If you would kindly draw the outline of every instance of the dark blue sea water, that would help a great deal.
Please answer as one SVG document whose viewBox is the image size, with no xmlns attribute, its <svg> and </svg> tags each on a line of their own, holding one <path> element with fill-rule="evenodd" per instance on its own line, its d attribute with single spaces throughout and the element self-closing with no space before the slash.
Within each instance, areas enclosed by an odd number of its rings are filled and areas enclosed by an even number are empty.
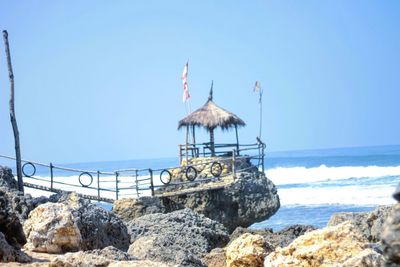
<svg viewBox="0 0 400 267">
<path fill-rule="evenodd" d="M 321 150 L 295 151 L 268 153 L 265 163 L 267 177 L 271 179 L 277 187 L 281 202 L 281 209 L 268 220 L 253 225 L 254 229 L 268 227 L 278 230 L 286 226 L 294 224 L 309 224 L 319 227 L 325 226 L 332 213 L 342 211 L 365 211 L 370 210 L 379 205 L 385 205 L 395 203 L 391 196 L 395 188 L 400 182 L 400 145 L 392 146 L 328 149 Z M 111 171 L 119 169 L 136 168 L 150 168 L 155 169 L 176 166 L 178 162 L 178 158 L 164 158 L 162 159 L 151 159 L 118 161 L 66 164 L 62 166 L 88 170 Z M 68 180 L 76 179 L 79 174 L 72 174 L 67 171 L 56 170 L 55 175 Z M 49 169 L 37 166 L 36 176 L 49 177 Z M 0 160 L 0 164 L 8 164 Z M 25 170 L 29 172 L 29 165 Z"/>
</svg>

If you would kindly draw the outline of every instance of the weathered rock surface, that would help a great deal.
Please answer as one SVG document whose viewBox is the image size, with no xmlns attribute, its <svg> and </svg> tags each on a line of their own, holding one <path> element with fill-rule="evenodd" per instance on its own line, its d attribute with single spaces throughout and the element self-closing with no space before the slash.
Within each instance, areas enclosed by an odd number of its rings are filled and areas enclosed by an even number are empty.
<svg viewBox="0 0 400 267">
<path fill-rule="evenodd" d="M 169 264 L 176 264 L 179 266 L 205 266 L 201 259 L 208 252 L 217 247 L 221 247 L 227 244 L 229 237 L 225 227 L 221 224 L 212 220 L 189 209 L 185 209 L 165 214 L 152 214 L 143 216 L 133 220 L 127 224 L 131 237 L 131 243 L 128 253 L 141 259 L 145 259 L 163 262 Z"/>
<path fill-rule="evenodd" d="M 18 185 L 16 180 L 15 180 L 11 169 L 7 167 L 1 166 L 0 167 L 0 187 L 5 187 L 9 189 L 13 189 L 17 190 L 18 189 Z"/>
<path fill-rule="evenodd" d="M 162 198 L 163 204 L 167 210 L 173 210 L 184 206 L 204 215 L 207 217 L 220 222 L 226 226 L 231 233 L 237 226 L 247 227 L 254 223 L 266 220 L 271 216 L 279 209 L 280 205 L 279 199 L 275 185 L 259 171 L 241 173 L 241 174 L 236 180 L 221 189 L 198 192 L 185 195 Z M 165 190 L 172 190 L 189 188 L 193 185 L 182 185 L 178 188 L 170 188 Z"/>
<path fill-rule="evenodd" d="M 11 200 L 8 194 L 7 188 L 3 187 L 0 187 L 0 261 L 6 262 L 9 261 L 16 261 L 25 262 L 30 261 L 29 257 L 20 251 L 21 247 L 26 243 L 26 238 L 24 234 L 22 226 L 19 219 L 17 215 L 14 211 L 11 204 Z"/>
<path fill-rule="evenodd" d="M 313 226 L 309 225 L 291 225 L 275 233 L 274 233 L 272 229 L 268 228 L 264 229 L 251 229 L 239 227 L 232 233 L 230 237 L 231 241 L 236 239 L 245 233 L 257 234 L 263 236 L 268 243 L 274 248 L 278 247 L 284 247 L 290 244 L 293 240 L 302 235 L 306 233 L 318 229 Z"/>
<path fill-rule="evenodd" d="M 31 260 L 32 259 L 19 249 L 16 248 L 10 245 L 7 241 L 3 233 L 1 231 L 0 233 L 0 262 L 30 262 Z"/>
<path fill-rule="evenodd" d="M 82 246 L 82 237 L 77 224 L 77 217 L 75 216 L 72 208 L 62 203 L 47 203 L 39 206 L 31 212 L 29 218 L 25 223 L 24 228 L 28 241 L 27 245 L 25 247 L 26 249 L 38 252 L 55 253 L 62 253 L 70 251 L 78 251 Z"/>
<path fill-rule="evenodd" d="M 19 219 L 21 223 L 24 223 L 28 216 L 31 211 L 39 205 L 47 202 L 52 200 L 46 197 L 34 198 L 30 194 L 25 194 L 15 189 L 9 189 L 4 187 L 0 187 L 0 191 L 4 192 L 9 200 L 9 205 L 11 210 L 12 209 Z"/>
<path fill-rule="evenodd" d="M 328 226 L 332 226 L 340 224 L 346 221 L 351 221 L 368 240 L 373 243 L 379 242 L 381 239 L 381 234 L 383 229 L 383 225 L 392 210 L 393 206 L 380 206 L 370 212 L 344 212 L 334 213 L 328 222 Z"/>
<path fill-rule="evenodd" d="M 110 246 L 103 249 L 99 250 L 80 251 L 75 253 L 66 253 L 65 255 L 59 256 L 52 260 L 50 264 L 51 267 L 56 267 L 61 266 L 65 267 L 84 266 L 108 266 L 112 263 L 116 261 L 130 261 L 137 260 L 136 258 L 116 248 Z"/>
<path fill-rule="evenodd" d="M 271 246 L 267 243 L 263 236 L 259 235 L 255 235 L 246 233 L 241 236 L 229 244 L 226 248 L 226 262 L 228 267 L 263 267 L 264 258 L 273 250 Z"/>
<path fill-rule="evenodd" d="M 114 201 L 112 211 L 119 217 L 124 221 L 129 221 L 136 218 L 140 217 L 144 215 L 158 213 L 165 213 L 166 209 L 163 205 L 160 199 L 156 197 L 141 197 L 139 198 L 130 198 L 118 200 Z"/>
<path fill-rule="evenodd" d="M 380 267 L 384 265 L 384 257 L 379 253 L 372 249 L 368 248 L 367 248 L 355 256 L 349 259 L 343 263 L 342 267 Z"/>
<path fill-rule="evenodd" d="M 358 262 L 354 257 L 368 261 L 367 259 L 374 258 L 364 255 L 370 253 L 369 244 L 368 240 L 360 233 L 357 226 L 347 221 L 336 226 L 327 227 L 323 229 L 309 232 L 301 236 L 292 242 L 289 246 L 282 248 L 279 247 L 265 258 L 264 266 L 325 266 L 342 266 L 347 262 Z M 368 252 L 364 250 L 369 249 Z"/>
<path fill-rule="evenodd" d="M 29 218 L 25 223 L 24 228 L 28 241 L 27 248 L 34 251 L 55 253 L 82 250 L 101 249 L 108 246 L 113 246 L 125 250 L 129 247 L 129 236 L 126 227 L 120 219 L 112 213 L 101 208 L 91 203 L 87 200 L 79 198 L 76 194 L 72 193 L 68 195 L 61 196 L 58 203 L 47 203 L 39 206 L 29 214 Z"/>
<path fill-rule="evenodd" d="M 383 253 L 386 259 L 385 266 L 400 266 L 400 204 L 396 204 L 393 208 L 392 212 L 389 216 L 383 227 L 382 237 Z"/>
<path fill-rule="evenodd" d="M 4 233 L 5 238 L 10 245 L 16 248 L 20 248 L 26 243 L 26 239 L 24 234 L 23 229 L 18 217 L 11 207 L 10 200 L 4 187 L 0 188 L 0 232 Z"/>
<path fill-rule="evenodd" d="M 10 168 L 0 166 L 0 190 L 7 196 L 8 200 L 8 205 L 18 217 L 21 223 L 22 223 L 27 219 L 30 212 L 39 205 L 51 201 L 55 202 L 54 197 L 48 198 L 44 197 L 34 198 L 31 195 L 22 193 L 23 192 L 18 191 L 17 182 L 14 177 Z"/>
<path fill-rule="evenodd" d="M 210 251 L 210 252 L 203 257 L 203 262 L 209 267 L 226 267 L 226 254 L 224 249 L 222 248 L 216 248 Z"/>
</svg>

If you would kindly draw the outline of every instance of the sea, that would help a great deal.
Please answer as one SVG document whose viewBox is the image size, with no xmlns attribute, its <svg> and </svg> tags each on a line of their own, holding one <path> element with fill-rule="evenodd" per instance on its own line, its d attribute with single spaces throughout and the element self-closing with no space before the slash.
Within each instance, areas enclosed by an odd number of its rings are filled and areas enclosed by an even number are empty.
<svg viewBox="0 0 400 267">
<path fill-rule="evenodd" d="M 380 205 L 390 205 L 396 203 L 392 196 L 397 186 L 400 182 L 400 145 L 387 146 L 361 147 L 278 152 L 267 153 L 265 161 L 265 174 L 277 187 L 281 205 L 280 209 L 269 219 L 250 226 L 255 229 L 270 228 L 278 231 L 285 227 L 295 224 L 312 225 L 319 228 L 324 227 L 334 212 L 356 212 L 369 211 Z M 138 168 L 150 168 L 157 169 L 177 165 L 178 158 L 164 158 L 160 159 L 150 159 L 115 161 L 85 163 L 63 164 L 64 167 L 88 170 L 110 171 L 119 169 Z M 36 175 L 43 177 L 48 176 L 48 170 L 37 165 Z M 67 176 L 67 172 L 59 173 L 65 179 L 73 179 Z M 41 191 L 30 191 L 32 195 L 37 196 Z M 109 210 L 111 205 L 98 203 Z M 0 164 L 4 164 L 0 159 Z"/>
</svg>

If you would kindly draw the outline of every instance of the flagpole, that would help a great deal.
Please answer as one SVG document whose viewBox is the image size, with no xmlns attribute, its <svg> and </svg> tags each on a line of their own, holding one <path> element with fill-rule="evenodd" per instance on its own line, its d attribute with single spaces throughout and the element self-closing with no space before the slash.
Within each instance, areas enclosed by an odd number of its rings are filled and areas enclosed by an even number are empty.
<svg viewBox="0 0 400 267">
<path fill-rule="evenodd" d="M 261 141 L 262 129 L 262 89 L 260 89 L 259 96 L 260 111 L 260 115 L 259 130 L 259 137 Z"/>
<path fill-rule="evenodd" d="M 259 123 L 259 134 L 258 138 L 261 139 L 262 131 L 262 99 L 263 91 L 260 85 L 259 81 L 256 81 L 255 85 L 254 86 L 254 92 L 258 92 L 259 94 L 259 104 L 260 108 Z"/>
</svg>

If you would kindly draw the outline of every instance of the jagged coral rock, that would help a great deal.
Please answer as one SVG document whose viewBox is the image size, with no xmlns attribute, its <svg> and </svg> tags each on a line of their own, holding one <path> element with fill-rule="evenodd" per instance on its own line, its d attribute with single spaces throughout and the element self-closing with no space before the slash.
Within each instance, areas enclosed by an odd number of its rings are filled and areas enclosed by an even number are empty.
<svg viewBox="0 0 400 267">
<path fill-rule="evenodd" d="M 400 237 L 400 204 L 396 204 L 394 207 L 392 212 L 385 223 L 383 229 L 382 237 L 383 251 L 386 261 L 385 266 L 400 266 L 400 241 L 399 243 Z"/>
<path fill-rule="evenodd" d="M 229 232 L 233 232 L 238 226 L 247 227 L 257 222 L 264 221 L 274 214 L 280 207 L 279 197 L 275 186 L 263 173 L 256 171 L 243 172 L 234 180 L 230 177 L 223 178 L 221 182 L 231 179 L 231 181 L 227 182 L 222 189 L 197 192 L 189 194 L 177 196 L 163 197 L 162 200 L 165 207 L 169 210 L 179 209 L 183 206 L 193 210 L 223 224 L 227 228 Z M 163 189 L 163 191 L 185 190 L 197 185 L 189 184 L 179 185 L 177 189 L 172 186 Z"/>
<path fill-rule="evenodd" d="M 137 259 L 128 254 L 111 246 L 110 246 L 100 250 L 81 251 L 73 253 L 66 253 L 65 255 L 59 256 L 52 260 L 50 264 L 51 267 L 64 267 L 87 266 L 91 266 L 104 267 L 108 266 L 112 263 L 120 261 L 132 261 Z"/>
<path fill-rule="evenodd" d="M 382 255 L 374 250 L 370 248 L 367 248 L 354 257 L 350 258 L 349 260 L 345 261 L 341 267 L 379 267 L 383 266 L 384 262 L 384 259 Z"/>
<path fill-rule="evenodd" d="M 334 213 L 331 217 L 328 223 L 328 226 L 332 226 L 337 225 L 345 221 L 350 221 L 357 226 L 361 233 L 371 242 L 379 242 L 381 239 L 381 234 L 383 229 L 383 225 L 392 210 L 393 206 L 380 206 L 369 212 L 344 212 Z"/>
<path fill-rule="evenodd" d="M 130 198 L 122 199 L 114 201 L 112 211 L 119 217 L 123 220 L 128 222 L 133 219 L 140 217 L 144 215 L 158 213 L 165 213 L 166 211 L 165 207 L 162 204 L 160 199 L 156 197 L 142 197 L 138 198 Z"/>
<path fill-rule="evenodd" d="M 71 194 L 60 197 L 59 202 L 42 204 L 32 211 L 24 226 L 24 230 L 28 239 L 27 249 L 44 252 L 55 253 L 82 250 L 100 249 L 110 245 L 125 250 L 129 247 L 129 237 L 126 226 L 123 223 L 116 215 L 97 206 L 84 199 L 80 198 L 75 194 Z"/>
<path fill-rule="evenodd" d="M 226 229 L 223 225 L 193 211 L 189 209 L 185 209 L 165 214 L 152 214 L 143 216 L 133 220 L 128 223 L 132 244 L 127 252 L 141 259 L 145 259 L 163 262 L 169 264 L 177 264 L 181 266 L 205 266 L 201 260 L 204 255 L 214 248 L 224 246 L 229 240 L 229 236 Z"/>
<path fill-rule="evenodd" d="M 293 241 L 289 246 L 282 248 L 278 248 L 265 258 L 264 266 L 268 267 L 299 266 L 309 267 L 314 266 L 341 266 L 347 261 L 363 252 L 369 245 L 368 241 L 359 231 L 357 227 L 352 223 L 348 221 L 336 226 L 327 227 L 323 229 L 306 233 Z"/>
<path fill-rule="evenodd" d="M 16 261 L 21 262 L 29 262 L 30 258 L 19 249 L 26 243 L 26 238 L 24 234 L 22 226 L 17 213 L 14 209 L 12 205 L 12 198 L 10 197 L 9 190 L 14 190 L 6 187 L 0 187 L 0 262 Z M 0 171 L 4 170 L 0 166 Z"/>
<path fill-rule="evenodd" d="M 241 236 L 229 244 L 226 248 L 226 262 L 228 267 L 259 267 L 263 266 L 263 261 L 266 256 L 272 249 L 266 241 L 263 236 L 255 234 L 246 233 Z"/>
<path fill-rule="evenodd" d="M 207 254 L 203 257 L 203 261 L 207 266 L 212 267 L 226 267 L 226 254 L 224 249 L 222 248 L 216 248 L 212 250 Z"/>
<path fill-rule="evenodd" d="M 29 218 L 25 223 L 24 228 L 28 241 L 26 248 L 29 250 L 40 252 L 55 253 L 61 253 L 71 251 L 78 251 L 81 247 L 82 239 L 81 234 L 76 222 L 77 218 L 74 214 L 72 209 L 67 205 L 60 203 L 47 203 L 42 205 L 41 205 L 31 212 Z"/>
</svg>

